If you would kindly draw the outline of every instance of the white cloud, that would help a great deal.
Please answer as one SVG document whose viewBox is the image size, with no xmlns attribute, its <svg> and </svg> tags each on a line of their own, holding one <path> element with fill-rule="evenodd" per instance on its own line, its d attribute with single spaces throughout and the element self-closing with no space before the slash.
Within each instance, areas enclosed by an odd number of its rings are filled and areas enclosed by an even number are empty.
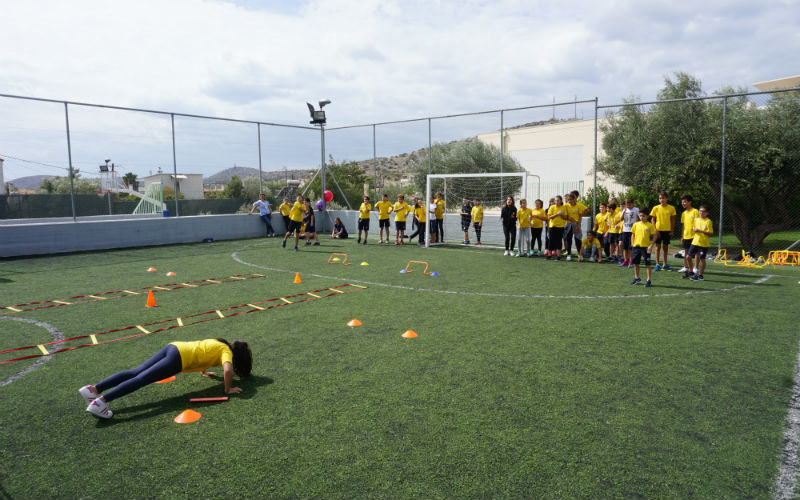
<svg viewBox="0 0 800 500">
<path fill-rule="evenodd" d="M 745 85 L 798 72 L 791 65 L 800 49 L 799 10 L 797 0 L 756 4 L 749 2 L 610 2 L 486 1 L 312 0 L 305 3 L 207 0 L 133 1 L 103 2 L 90 0 L 13 2 L 5 0 L 2 36 L 7 42 L 0 52 L 0 92 L 117 105 L 306 125 L 305 103 L 324 97 L 334 100 L 328 111 L 330 125 L 343 125 L 547 103 L 560 100 L 600 98 L 607 105 L 633 94 L 651 100 L 662 85 L 663 76 L 683 69 L 702 79 L 708 92 L 726 84 Z M 27 118 L 14 116 L 13 123 L 24 123 Z"/>
</svg>

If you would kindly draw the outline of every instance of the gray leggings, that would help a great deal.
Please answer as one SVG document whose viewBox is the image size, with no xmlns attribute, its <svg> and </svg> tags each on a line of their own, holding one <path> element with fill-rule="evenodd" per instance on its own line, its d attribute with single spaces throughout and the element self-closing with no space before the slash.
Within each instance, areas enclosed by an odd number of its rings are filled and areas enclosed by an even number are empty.
<svg viewBox="0 0 800 500">
<path fill-rule="evenodd" d="M 518 228 L 518 252 L 523 253 L 531 251 L 531 229 L 528 227 L 524 228 Z"/>
</svg>

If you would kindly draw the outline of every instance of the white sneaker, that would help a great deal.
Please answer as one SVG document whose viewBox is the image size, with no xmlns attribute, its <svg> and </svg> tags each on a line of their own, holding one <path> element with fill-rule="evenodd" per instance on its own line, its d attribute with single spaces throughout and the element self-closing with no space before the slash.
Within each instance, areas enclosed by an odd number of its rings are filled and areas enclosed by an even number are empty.
<svg viewBox="0 0 800 500">
<path fill-rule="evenodd" d="M 694 274 L 698 274 L 699 272 L 699 268 L 694 268 L 693 270 Z"/>
<path fill-rule="evenodd" d="M 685 267 L 680 268 L 678 271 L 679 273 L 683 273 L 689 270 L 689 269 L 684 266 Z"/>
<path fill-rule="evenodd" d="M 79 393 L 86 403 L 88 405 L 98 397 L 98 395 L 90 384 L 79 389 Z"/>
<path fill-rule="evenodd" d="M 571 256 L 569 255 L 567 255 L 566 259 L 567 261 L 571 261 Z"/>
<path fill-rule="evenodd" d="M 516 252 L 517 253 L 513 255 L 516 257 L 520 257 L 520 252 Z"/>
<path fill-rule="evenodd" d="M 99 418 L 108 419 L 112 418 L 113 412 L 108 409 L 108 405 L 104 402 L 98 398 L 92 401 L 87 407 L 86 411 L 94 415 Z"/>
</svg>

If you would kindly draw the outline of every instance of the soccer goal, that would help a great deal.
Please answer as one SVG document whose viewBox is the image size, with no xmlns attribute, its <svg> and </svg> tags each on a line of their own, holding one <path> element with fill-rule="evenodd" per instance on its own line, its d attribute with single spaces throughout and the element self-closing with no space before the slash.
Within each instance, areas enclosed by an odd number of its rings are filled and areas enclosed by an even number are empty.
<svg viewBox="0 0 800 500">
<path fill-rule="evenodd" d="M 425 232 L 425 247 L 447 243 L 449 235 L 451 242 L 462 239 L 460 210 L 465 197 L 471 205 L 475 199 L 479 199 L 484 209 L 484 214 L 499 214 L 507 196 L 512 196 L 517 204 L 519 199 L 524 197 L 527 190 L 527 172 L 509 173 L 438 174 L 428 174 L 426 182 L 425 204 L 428 210 Z M 442 194 L 445 205 L 444 213 L 441 221 L 445 224 L 438 224 L 439 228 L 435 244 L 431 242 L 431 220 L 435 218 L 437 194 Z"/>
</svg>

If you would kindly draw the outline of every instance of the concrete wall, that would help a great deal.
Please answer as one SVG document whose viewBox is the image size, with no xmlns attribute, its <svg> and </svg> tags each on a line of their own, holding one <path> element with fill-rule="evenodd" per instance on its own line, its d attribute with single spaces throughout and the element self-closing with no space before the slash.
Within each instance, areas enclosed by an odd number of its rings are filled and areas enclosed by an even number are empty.
<svg viewBox="0 0 800 500">
<path fill-rule="evenodd" d="M 8 257 L 62 253 L 168 244 L 201 242 L 205 238 L 220 240 L 264 237 L 266 233 L 262 219 L 255 214 L 251 215 L 222 215 L 171 217 L 134 217 L 128 218 L 104 216 L 89 218 L 51 220 L 44 222 L 40 219 L 16 220 L 7 224 L 0 224 L 0 257 Z M 486 214 L 484 219 L 482 243 L 503 243 L 504 237 L 498 215 Z M 445 241 L 455 243 L 463 241 L 459 214 L 445 215 Z M 330 222 L 336 217 L 341 218 L 352 238 L 357 238 L 358 211 L 330 211 Z M 322 242 L 327 238 L 332 227 L 327 217 L 320 217 L 317 227 Z M 377 213 L 371 213 L 369 242 L 377 243 L 379 233 Z M 272 223 L 276 234 L 285 233 L 285 226 L 280 215 L 273 214 Z M 471 242 L 475 243 L 475 231 L 471 228 L 469 234 Z M 584 221 L 584 231 L 590 226 L 590 218 L 586 217 Z M 406 234 L 413 232 L 412 223 L 408 221 Z M 394 239 L 394 224 L 392 220 L 390 238 Z"/>
</svg>

